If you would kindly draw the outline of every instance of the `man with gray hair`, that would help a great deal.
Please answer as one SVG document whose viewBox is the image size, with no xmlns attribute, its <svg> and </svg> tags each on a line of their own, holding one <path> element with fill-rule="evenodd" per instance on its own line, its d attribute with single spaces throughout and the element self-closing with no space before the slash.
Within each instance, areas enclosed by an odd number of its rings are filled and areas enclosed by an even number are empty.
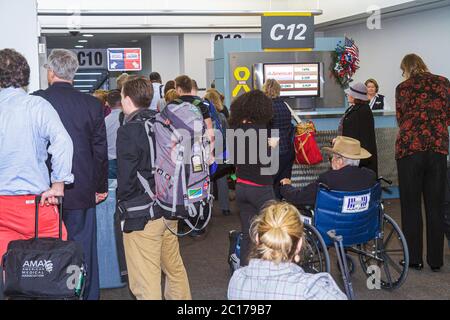
<svg viewBox="0 0 450 320">
<path fill-rule="evenodd" d="M 64 126 L 72 139 L 74 147 L 73 164 L 72 171 L 75 177 L 74 183 L 66 187 L 64 202 L 63 219 L 68 232 L 68 239 L 78 242 L 83 248 L 87 270 L 87 278 L 84 298 L 91 300 L 99 299 L 99 285 L 96 232 L 96 204 L 107 198 L 108 184 L 107 176 L 108 168 L 107 143 L 103 109 L 100 101 L 89 95 L 80 92 L 73 87 L 73 79 L 79 66 L 76 55 L 72 51 L 61 49 L 56 49 L 51 52 L 46 65 L 49 88 L 45 90 L 41 90 L 33 94 L 42 97 L 52 104 L 59 115 Z"/>
<path fill-rule="evenodd" d="M 339 136 L 334 140 L 332 148 L 326 147 L 323 150 L 331 154 L 331 170 L 321 174 L 317 180 L 303 188 L 294 188 L 289 179 L 284 179 L 280 181 L 281 187 L 280 192 L 284 199 L 299 207 L 310 206 L 314 206 L 316 201 L 316 195 L 320 183 L 327 185 L 331 190 L 346 191 L 359 191 L 369 189 L 375 185 L 377 178 L 375 172 L 370 169 L 363 167 L 359 167 L 360 160 L 370 158 L 371 154 L 361 146 L 358 140 L 343 136 Z"/>
</svg>

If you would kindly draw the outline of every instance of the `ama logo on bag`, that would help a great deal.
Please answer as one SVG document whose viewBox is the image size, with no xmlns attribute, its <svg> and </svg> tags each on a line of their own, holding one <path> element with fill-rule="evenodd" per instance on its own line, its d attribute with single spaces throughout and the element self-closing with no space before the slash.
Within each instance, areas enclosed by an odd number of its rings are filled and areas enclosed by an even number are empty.
<svg viewBox="0 0 450 320">
<path fill-rule="evenodd" d="M 40 278 L 45 277 L 46 274 L 50 274 L 53 270 L 53 264 L 51 260 L 26 260 L 23 265 L 22 268 L 22 278 Z"/>
</svg>

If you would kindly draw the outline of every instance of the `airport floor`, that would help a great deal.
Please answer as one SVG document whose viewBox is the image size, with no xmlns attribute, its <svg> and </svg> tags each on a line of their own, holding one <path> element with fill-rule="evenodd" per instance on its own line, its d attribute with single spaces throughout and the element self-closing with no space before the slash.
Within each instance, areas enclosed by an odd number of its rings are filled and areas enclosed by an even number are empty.
<svg viewBox="0 0 450 320">
<path fill-rule="evenodd" d="M 189 237 L 180 238 L 180 248 L 188 274 L 193 300 L 223 300 L 227 298 L 227 289 L 230 273 L 227 258 L 229 242 L 228 237 L 228 232 L 234 229 L 238 230 L 240 226 L 238 212 L 234 202 L 232 202 L 232 216 L 223 216 L 216 206 L 206 236 L 200 240 Z M 439 273 L 432 272 L 426 264 L 422 271 L 410 270 L 404 284 L 398 289 L 393 291 L 379 290 L 369 290 L 366 286 L 366 278 L 356 258 L 356 272 L 351 276 L 356 300 L 410 300 L 415 299 L 426 300 L 430 299 L 437 300 L 450 300 L 450 251 L 446 240 L 445 249 L 445 259 L 444 266 Z M 116 289 L 104 289 L 101 293 L 101 300 L 116 300 L 133 299 L 127 287 Z M 386 212 L 392 216 L 400 224 L 400 208 L 398 199 L 385 202 Z M 337 269 L 334 250 L 330 250 L 332 274 L 335 280 L 341 285 L 341 276 Z"/>
</svg>

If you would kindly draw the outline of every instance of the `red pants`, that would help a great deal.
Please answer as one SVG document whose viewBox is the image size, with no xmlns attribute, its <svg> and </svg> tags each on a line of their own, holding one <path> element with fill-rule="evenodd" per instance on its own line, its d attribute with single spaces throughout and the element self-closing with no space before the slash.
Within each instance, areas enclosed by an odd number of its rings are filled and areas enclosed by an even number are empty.
<svg viewBox="0 0 450 320">
<path fill-rule="evenodd" d="M 28 196 L 0 196 L 0 259 L 7 250 L 8 243 L 13 240 L 20 240 L 33 238 L 35 235 L 35 204 L 34 202 L 35 196 L 32 195 Z M 57 206 L 39 206 L 39 237 L 58 237 L 59 233 L 59 216 Z M 67 232 L 63 223 L 63 239 L 67 240 Z"/>
</svg>

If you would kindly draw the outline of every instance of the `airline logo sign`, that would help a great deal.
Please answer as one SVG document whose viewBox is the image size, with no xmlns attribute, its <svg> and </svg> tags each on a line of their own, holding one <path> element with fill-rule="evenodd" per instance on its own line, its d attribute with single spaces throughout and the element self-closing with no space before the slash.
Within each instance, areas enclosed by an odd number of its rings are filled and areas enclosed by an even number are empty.
<svg viewBox="0 0 450 320">
<path fill-rule="evenodd" d="M 107 49 L 108 63 L 108 71 L 142 71 L 142 56 L 140 48 L 113 48 L 111 49 Z"/>
</svg>

